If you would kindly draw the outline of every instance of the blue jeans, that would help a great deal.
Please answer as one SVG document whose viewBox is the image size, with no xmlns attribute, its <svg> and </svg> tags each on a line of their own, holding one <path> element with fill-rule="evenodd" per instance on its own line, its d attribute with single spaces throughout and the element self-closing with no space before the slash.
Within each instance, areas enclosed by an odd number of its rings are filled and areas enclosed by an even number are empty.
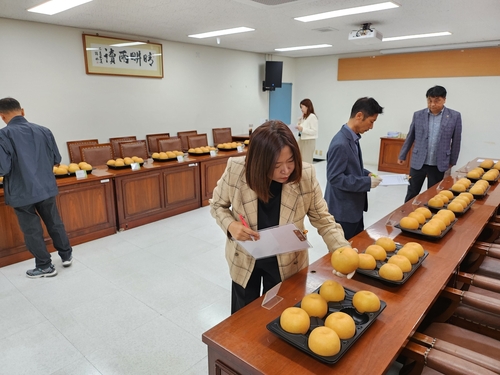
<svg viewBox="0 0 500 375">
<path fill-rule="evenodd" d="M 53 242 L 53 244 L 62 260 L 68 260 L 72 254 L 72 249 L 63 223 L 60 217 L 56 204 L 56 198 L 52 197 L 42 201 L 30 205 L 14 208 L 21 229 L 23 233 L 26 246 L 30 252 L 35 258 L 36 268 L 46 269 L 52 264 L 50 254 L 47 249 L 43 236 L 43 228 L 41 224 L 40 218 L 42 219 Z"/>
</svg>

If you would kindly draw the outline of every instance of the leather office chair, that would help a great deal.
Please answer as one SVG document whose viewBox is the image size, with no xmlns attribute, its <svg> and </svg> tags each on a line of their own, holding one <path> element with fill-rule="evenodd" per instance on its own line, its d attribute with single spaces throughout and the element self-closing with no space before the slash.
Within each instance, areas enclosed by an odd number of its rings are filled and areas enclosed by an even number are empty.
<svg viewBox="0 0 500 375">
<path fill-rule="evenodd" d="M 208 142 L 207 135 L 205 132 L 204 134 L 200 134 L 188 136 L 188 147 L 189 149 L 194 148 L 208 146 Z"/>
<path fill-rule="evenodd" d="M 120 150 L 120 154 L 122 158 L 127 157 L 131 157 L 135 156 L 145 159 L 143 160 L 148 160 L 148 152 L 146 142 L 145 140 L 137 140 L 135 141 L 128 141 L 119 143 Z"/>
<path fill-rule="evenodd" d="M 156 134 L 152 134 L 146 135 L 147 144 L 149 155 L 153 155 L 151 154 L 158 151 L 158 145 L 157 140 L 160 138 L 169 138 L 171 134 L 167 133 L 158 133 Z"/>
<path fill-rule="evenodd" d="M 122 137 L 117 137 L 109 138 L 110 142 L 112 146 L 114 157 L 116 158 L 120 157 L 120 150 L 119 143 L 127 141 L 134 141 L 136 140 L 136 136 L 126 136 Z"/>
<path fill-rule="evenodd" d="M 430 326 L 424 333 L 416 332 L 402 351 L 402 355 L 415 362 L 410 362 L 400 370 L 400 374 L 412 375 L 423 374 L 427 375 L 442 374 L 451 374 L 462 375 L 479 374 L 483 375 L 499 374 L 500 362 L 497 358 L 500 347 L 500 343 L 488 337 L 444 323 L 437 323 Z"/>
<path fill-rule="evenodd" d="M 184 152 L 188 151 L 189 147 L 188 142 L 188 137 L 192 135 L 196 135 L 198 131 L 194 130 L 190 130 L 192 131 L 186 131 L 178 132 L 177 135 L 181 140 L 182 150 Z"/>
<path fill-rule="evenodd" d="M 181 139 L 176 137 L 177 138 L 159 139 L 158 140 L 158 148 L 159 152 L 174 151 L 181 151 L 182 149 Z"/>
<path fill-rule="evenodd" d="M 232 142 L 232 134 L 230 126 L 225 128 L 213 128 L 212 130 L 214 145 L 216 148 L 218 144 Z"/>
<path fill-rule="evenodd" d="M 110 143 L 103 143 L 105 144 L 86 145 L 80 146 L 80 153 L 82 161 L 85 161 L 93 166 L 102 165 L 106 165 L 107 161 L 113 158 L 113 154 L 112 147 Z"/>
<path fill-rule="evenodd" d="M 82 161 L 80 153 L 80 146 L 85 145 L 99 144 L 98 139 L 86 139 L 88 140 L 69 141 L 67 142 L 68 152 L 70 159 L 70 163 L 79 163 Z"/>
</svg>

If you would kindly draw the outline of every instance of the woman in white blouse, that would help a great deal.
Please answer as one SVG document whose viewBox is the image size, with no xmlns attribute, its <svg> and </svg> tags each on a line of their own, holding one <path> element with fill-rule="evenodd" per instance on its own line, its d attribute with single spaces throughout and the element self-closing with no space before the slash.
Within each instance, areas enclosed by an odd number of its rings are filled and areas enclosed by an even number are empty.
<svg viewBox="0 0 500 375">
<path fill-rule="evenodd" d="M 318 120 L 315 114 L 313 105 L 310 99 L 305 99 L 300 102 L 300 107 L 303 114 L 299 119 L 298 124 L 296 127 L 299 131 L 299 139 L 298 143 L 301 152 L 302 160 L 312 164 L 316 140 L 318 136 Z"/>
</svg>

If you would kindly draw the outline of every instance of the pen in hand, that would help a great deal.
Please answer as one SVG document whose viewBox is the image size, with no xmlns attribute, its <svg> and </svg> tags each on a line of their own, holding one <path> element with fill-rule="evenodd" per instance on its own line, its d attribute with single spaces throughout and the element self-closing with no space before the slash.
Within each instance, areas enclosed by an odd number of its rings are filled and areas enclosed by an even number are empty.
<svg viewBox="0 0 500 375">
<path fill-rule="evenodd" d="M 245 220 L 243 216 L 244 215 L 239 214 L 239 218 L 242 223 L 246 228 L 250 228 L 246 221 Z M 251 241 L 255 241 L 254 237 L 251 234 L 250 237 L 253 240 Z"/>
</svg>

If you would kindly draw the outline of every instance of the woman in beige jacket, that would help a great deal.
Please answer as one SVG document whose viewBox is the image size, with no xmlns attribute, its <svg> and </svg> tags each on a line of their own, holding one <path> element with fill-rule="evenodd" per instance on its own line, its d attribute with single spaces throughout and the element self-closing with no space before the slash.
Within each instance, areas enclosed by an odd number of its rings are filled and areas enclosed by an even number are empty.
<svg viewBox="0 0 500 375">
<path fill-rule="evenodd" d="M 230 158 L 225 171 L 214 190 L 210 203 L 212 215 L 227 236 L 225 252 L 232 280 L 232 301 L 231 312 L 235 312 L 259 297 L 262 283 L 264 293 L 283 280 L 288 278 L 308 266 L 308 249 L 281 254 L 257 260 L 245 251 L 234 239 L 241 241 L 259 240 L 258 230 L 279 225 L 295 224 L 300 230 L 304 230 L 304 219 L 307 214 L 311 223 L 323 238 L 330 252 L 340 247 L 350 245 L 344 238 L 342 229 L 329 212 L 316 177 L 314 168 L 308 164 L 302 164 L 298 145 L 290 129 L 280 121 L 269 121 L 257 128 L 251 136 L 247 157 Z M 240 214 L 248 224 L 248 228 L 244 226 L 239 219 Z"/>
</svg>

